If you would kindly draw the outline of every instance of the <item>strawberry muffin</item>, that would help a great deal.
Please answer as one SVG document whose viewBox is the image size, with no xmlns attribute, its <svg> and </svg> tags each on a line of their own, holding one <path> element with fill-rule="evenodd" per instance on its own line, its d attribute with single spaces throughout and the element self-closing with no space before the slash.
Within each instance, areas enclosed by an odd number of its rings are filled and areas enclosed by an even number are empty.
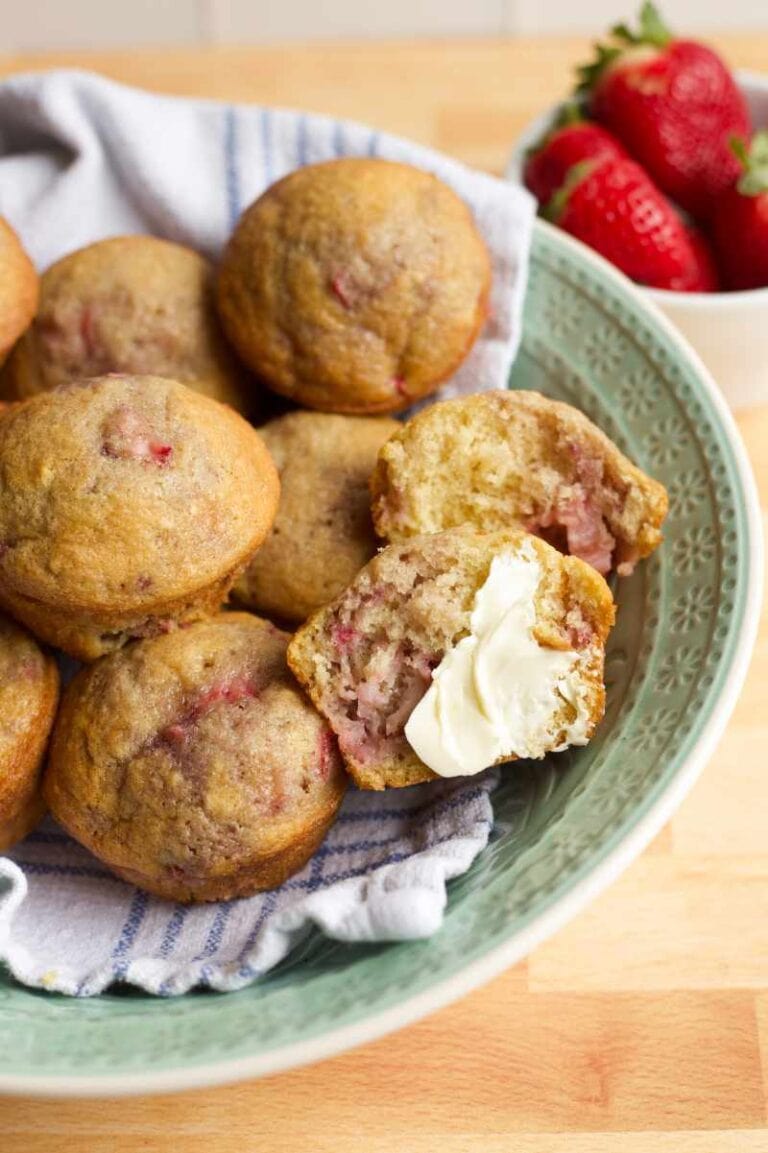
<svg viewBox="0 0 768 1153">
<path fill-rule="evenodd" d="M 269 188 L 243 215 L 224 254 L 218 277 L 218 305 L 225 329 L 244 361 L 278 392 L 308 407 L 340 413 L 373 414 L 399 410 L 433 391 L 457 369 L 471 347 L 485 320 L 491 277 L 490 258 L 467 206 L 439 179 L 414 167 L 378 159 L 350 158 L 300 168 Z"/>
<path fill-rule="evenodd" d="M 92 660 L 135 638 L 164 632 L 217 611 L 238 574 L 268 534 L 278 505 L 279 483 L 272 459 L 257 432 L 232 409 L 171 380 L 112 375 L 42 393 L 9 409 L 0 421 L 0 604 L 40 637 L 82 660 Z"/>
<path fill-rule="evenodd" d="M 193 625 L 187 630 L 142 641 L 81 671 L 65 692 L 45 779 L 45 796 L 52 812 L 64 827 L 118 875 L 161 897 L 184 902 L 226 900 L 273 888 L 300 869 L 321 843 L 343 799 L 347 781 L 332 733 L 295 685 L 284 660 L 288 637 L 266 621 L 244 614 L 230 612 Z"/>
<path fill-rule="evenodd" d="M 59 688 L 58 670 L 53 659 L 44 653 L 29 634 L 4 616 L 0 616 L 0 851 L 4 851 L 33 828 L 42 814 L 44 808 L 39 786 L 40 769 L 57 707 Z"/>
<path fill-rule="evenodd" d="M 189 248 L 153 237 L 137 235 L 102 240 L 68 255 L 51 266 L 42 276 L 40 306 L 36 319 L 14 351 L 5 370 L 7 392 L 20 399 L 74 380 L 115 372 L 135 375 L 146 374 L 170 377 L 242 411 L 251 410 L 254 386 L 226 343 L 220 329 L 213 298 L 213 269 L 207 260 Z"/>
<path fill-rule="evenodd" d="M 369 482 L 379 449 L 399 424 L 386 418 L 367 418 L 294 411 L 261 427 L 260 432 L 279 470 L 281 485 L 280 504 L 272 532 L 235 585 L 235 595 L 243 604 L 284 621 L 299 622 L 340 593 L 376 551 L 376 538 L 371 524 Z"/>
<path fill-rule="evenodd" d="M 17 339 L 30 323 L 37 307 L 39 290 L 37 273 L 15 232 L 4 218 L 0 216 L 0 365 Z"/>
<path fill-rule="evenodd" d="M 621 575 L 629 575 L 638 560 L 649 555 L 661 542 L 668 502 L 666 489 L 635 466 L 589 419 L 576 409 L 533 392 L 492 391 L 436 404 L 411 419 L 383 446 L 371 481 L 374 524 L 379 535 L 393 542 L 467 523 L 485 532 L 515 525 L 542 537 L 563 551 L 585 560 L 604 575 L 614 568 Z"/>
<path fill-rule="evenodd" d="M 312 616 L 289 644 L 288 663 L 336 734 L 349 772 L 363 789 L 409 786 L 434 777 L 472 775 L 498 762 L 545 754 L 588 741 L 604 711 L 603 663 L 605 642 L 614 618 L 613 598 L 603 578 L 580 560 L 564 556 L 539 539 L 514 529 L 485 534 L 464 528 L 412 539 L 382 550 L 334 602 Z"/>
</svg>

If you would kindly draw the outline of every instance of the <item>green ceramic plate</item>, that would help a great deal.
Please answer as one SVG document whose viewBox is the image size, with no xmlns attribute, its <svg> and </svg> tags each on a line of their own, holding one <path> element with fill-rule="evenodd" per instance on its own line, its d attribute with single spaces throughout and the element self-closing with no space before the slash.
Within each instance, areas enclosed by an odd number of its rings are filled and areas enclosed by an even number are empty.
<svg viewBox="0 0 768 1153">
<path fill-rule="evenodd" d="M 522 956 L 567 919 L 620 872 L 667 819 L 714 748 L 741 686 L 757 623 L 762 568 L 759 520 L 751 474 L 729 414 L 712 381 L 666 322 L 642 302 L 628 282 L 582 246 L 537 223 L 523 344 L 509 386 L 536 389 L 578 405 L 642 466 L 666 482 L 672 506 L 663 549 L 617 589 L 619 612 L 607 659 L 608 705 L 606 720 L 591 745 L 536 766 L 512 766 L 494 797 L 497 825 L 492 842 L 467 875 L 452 884 L 444 928 L 430 941 L 378 947 L 351 947 L 315 939 L 262 982 L 240 993 L 199 993 L 163 1001 L 129 990 L 81 1001 L 29 991 L 0 976 L 0 1089 L 21 1092 L 75 1094 L 160 1091 L 263 1074 L 328 1055 L 407 1023 L 464 993 Z"/>
</svg>

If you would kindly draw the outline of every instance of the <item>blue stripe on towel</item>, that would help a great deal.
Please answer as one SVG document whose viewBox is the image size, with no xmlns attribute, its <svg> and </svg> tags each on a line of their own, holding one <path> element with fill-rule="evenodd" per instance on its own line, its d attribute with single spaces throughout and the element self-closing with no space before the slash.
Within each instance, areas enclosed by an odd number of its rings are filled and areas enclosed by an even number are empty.
<svg viewBox="0 0 768 1153">
<path fill-rule="evenodd" d="M 244 978 L 255 977 L 259 972 L 243 961 L 255 944 L 264 925 L 275 909 L 280 890 L 273 890 L 266 893 L 257 918 L 236 960 L 241 964 L 237 974 Z"/>
<path fill-rule="evenodd" d="M 346 155 L 346 144 L 344 136 L 344 129 L 343 122 L 339 120 L 334 123 L 332 145 L 336 157 L 342 157 Z"/>
<path fill-rule="evenodd" d="M 306 115 L 300 115 L 297 124 L 297 160 L 299 168 L 309 164 L 309 150 L 310 146 L 308 126 L 308 121 Z"/>
<path fill-rule="evenodd" d="M 233 901 L 219 903 L 203 949 L 194 959 L 195 961 L 204 960 L 214 955 L 221 943 L 226 925 L 233 909 Z"/>
<path fill-rule="evenodd" d="M 135 941 L 145 917 L 149 904 L 149 895 L 141 890 L 136 890 L 126 919 L 117 942 L 112 953 L 112 970 L 115 980 L 121 980 L 126 976 L 129 964 L 127 957 Z"/>
<path fill-rule="evenodd" d="M 234 228 L 240 214 L 240 196 L 239 175 L 237 161 L 237 128 L 236 111 L 234 107 L 228 107 L 225 111 L 224 136 L 225 166 L 226 190 L 230 229 Z"/>
<path fill-rule="evenodd" d="M 56 845 L 70 845 L 74 844 L 73 840 L 65 834 L 52 832 L 46 832 L 36 831 L 27 835 L 26 840 L 27 843 Z"/>
<path fill-rule="evenodd" d="M 312 892 L 319 888 L 323 882 L 324 862 L 327 856 L 322 851 L 322 847 L 314 855 L 311 860 L 310 867 L 310 875 L 307 884 L 308 891 Z"/>
<path fill-rule="evenodd" d="M 131 949 L 146 914 L 149 902 L 149 895 L 142 890 L 136 889 L 125 923 L 112 953 L 112 959 L 119 959 L 125 956 Z"/>
<path fill-rule="evenodd" d="M 378 150 L 380 135 L 378 132 L 372 132 L 369 138 L 367 150 L 369 157 L 375 157 L 378 155 Z"/>
<path fill-rule="evenodd" d="M 271 114 L 268 108 L 261 109 L 261 132 L 263 155 L 264 183 L 265 188 L 274 182 L 272 136 L 273 127 Z"/>
<path fill-rule="evenodd" d="M 324 844 L 315 854 L 315 858 L 325 858 L 342 854 L 368 851 L 372 849 L 386 847 L 399 842 L 403 839 L 401 835 L 395 834 L 391 836 L 379 839 L 367 839 L 336 845 Z"/>
<path fill-rule="evenodd" d="M 177 905 L 166 926 L 158 951 L 161 958 L 166 959 L 170 956 L 181 934 L 182 929 L 189 912 L 189 906 Z"/>
<path fill-rule="evenodd" d="M 369 862 L 359 867 L 351 868 L 323 876 L 320 886 L 312 883 L 312 879 L 290 880 L 284 883 L 281 890 L 304 891 L 312 891 L 319 887 L 326 888 L 334 883 L 362 876 L 376 869 L 408 859 L 413 856 L 413 852 L 409 850 L 390 853 L 375 863 Z M 451 834 L 446 837 L 441 838 L 430 843 L 429 848 L 431 849 L 455 840 L 455 834 Z M 483 823 L 490 826 L 491 822 L 486 819 Z"/>
<path fill-rule="evenodd" d="M 226 924 L 232 912 L 233 902 L 221 902 L 217 907 L 203 950 L 192 960 L 197 961 L 204 960 L 214 955 L 220 946 Z M 159 950 L 159 955 L 165 959 L 171 952 L 186 917 L 190 911 L 189 907 L 178 906 L 169 922 Z M 171 995 L 173 990 L 173 977 L 169 977 L 160 984 L 157 990 L 158 995 L 165 997 Z M 212 971 L 210 966 L 202 966 L 199 977 L 204 981 L 209 980 Z"/>
</svg>

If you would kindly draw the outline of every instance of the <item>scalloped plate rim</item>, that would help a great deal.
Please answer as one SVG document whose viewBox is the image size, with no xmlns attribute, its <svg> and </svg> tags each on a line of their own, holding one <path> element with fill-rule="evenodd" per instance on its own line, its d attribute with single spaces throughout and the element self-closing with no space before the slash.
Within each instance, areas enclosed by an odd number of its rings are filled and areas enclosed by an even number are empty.
<svg viewBox="0 0 768 1153">
<path fill-rule="evenodd" d="M 235 1059 L 135 1073 L 78 1076 L 62 1075 L 0 1074 L 0 1093 L 53 1097 L 116 1096 L 166 1093 L 260 1077 L 319 1061 L 376 1039 L 416 1021 L 454 1001 L 500 974 L 561 928 L 623 872 L 656 835 L 682 801 L 714 751 L 735 706 L 748 669 L 759 625 L 763 578 L 763 548 L 762 517 L 754 478 L 741 436 L 721 392 L 695 352 L 653 303 L 646 300 L 620 272 L 584 245 L 539 220 L 534 227 L 588 266 L 622 295 L 630 297 L 638 312 L 649 316 L 684 360 L 695 369 L 699 384 L 712 405 L 733 456 L 744 505 L 746 527 L 750 544 L 743 615 L 721 694 L 686 757 L 671 780 L 655 787 L 656 794 L 629 830 L 617 830 L 597 863 L 586 861 L 565 884 L 565 890 L 540 912 L 531 914 L 523 926 L 462 969 L 425 990 L 382 1011 L 342 1027 L 262 1053 Z"/>
</svg>

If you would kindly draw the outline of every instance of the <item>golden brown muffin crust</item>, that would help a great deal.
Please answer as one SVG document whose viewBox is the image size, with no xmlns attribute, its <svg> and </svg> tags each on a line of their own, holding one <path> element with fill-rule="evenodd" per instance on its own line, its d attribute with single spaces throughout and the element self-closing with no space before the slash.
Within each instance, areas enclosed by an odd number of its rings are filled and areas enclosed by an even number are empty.
<svg viewBox="0 0 768 1153">
<path fill-rule="evenodd" d="M 34 267 L 15 232 L 4 218 L 0 216 L 0 365 L 14 343 L 31 321 L 37 307 L 39 290 L 38 278 Z"/>
<path fill-rule="evenodd" d="M 235 597 L 251 608 L 282 620 L 299 622 L 340 593 L 375 552 L 377 545 L 370 514 L 369 480 L 380 446 L 398 429 L 398 422 L 384 418 L 366 418 L 293 411 L 259 428 L 277 467 L 281 483 L 280 505 L 272 531 L 235 585 Z"/>
<path fill-rule="evenodd" d="M 237 574 L 269 532 L 278 505 L 279 483 L 272 459 L 257 432 L 233 410 L 172 381 L 157 378 L 110 376 L 44 393 L 12 407 L 0 421 L 0 602 L 41 636 L 81 659 L 93 659 L 129 638 L 172 627 L 176 620 L 191 620 L 216 610 Z"/>
<path fill-rule="evenodd" d="M 58 670 L 52 657 L 44 653 L 28 633 L 6 617 L 0 614 L 0 851 L 4 851 L 29 831 L 42 814 L 43 806 L 39 791 L 39 771 L 57 707 L 59 688 Z"/>
<path fill-rule="evenodd" d="M 444 656 L 468 632 L 475 595 L 485 581 L 495 556 L 528 543 L 535 551 L 542 573 L 536 600 L 536 637 L 541 645 L 580 652 L 579 677 L 586 691 L 593 728 L 602 716 L 604 708 L 603 666 L 605 641 L 614 619 L 613 598 L 603 578 L 579 559 L 563 556 L 543 541 L 515 529 L 484 534 L 466 527 L 412 539 L 383 549 L 334 602 L 314 614 L 296 633 L 287 653 L 290 667 L 337 734 L 347 768 L 359 786 L 366 789 L 409 786 L 435 777 L 406 741 L 404 730 L 408 718 L 430 685 L 432 673 Z M 564 704 L 562 718 L 564 725 L 569 707 Z"/>
<path fill-rule="evenodd" d="M 284 659 L 288 636 L 267 622 L 243 613 L 225 613 L 179 632 L 137 643 L 81 671 L 66 690 L 52 745 L 44 789 L 52 812 L 70 833 L 122 876 L 161 896 L 184 901 L 227 899 L 275 886 L 302 866 L 320 842 L 342 801 L 347 782 L 332 733 L 294 683 Z"/>
<path fill-rule="evenodd" d="M 270 187 L 243 215 L 222 258 L 218 281 L 218 305 L 225 329 L 241 356 L 272 388 L 304 405 L 326 411 L 360 414 L 395 411 L 430 393 L 454 372 L 471 347 L 484 321 L 491 278 L 489 255 L 465 203 L 439 179 L 414 167 L 378 159 L 350 158 L 301 168 Z"/>
<path fill-rule="evenodd" d="M 39 315 L 15 349 L 4 372 L 10 394 L 21 399 L 74 380 L 115 372 L 133 375 L 149 374 L 179 380 L 192 388 L 243 411 L 250 411 L 259 386 L 250 379 L 224 340 L 215 309 L 212 265 L 204 257 L 187 247 L 151 236 L 137 235 L 105 239 L 78 250 L 57 261 L 42 275 Z"/>
</svg>

